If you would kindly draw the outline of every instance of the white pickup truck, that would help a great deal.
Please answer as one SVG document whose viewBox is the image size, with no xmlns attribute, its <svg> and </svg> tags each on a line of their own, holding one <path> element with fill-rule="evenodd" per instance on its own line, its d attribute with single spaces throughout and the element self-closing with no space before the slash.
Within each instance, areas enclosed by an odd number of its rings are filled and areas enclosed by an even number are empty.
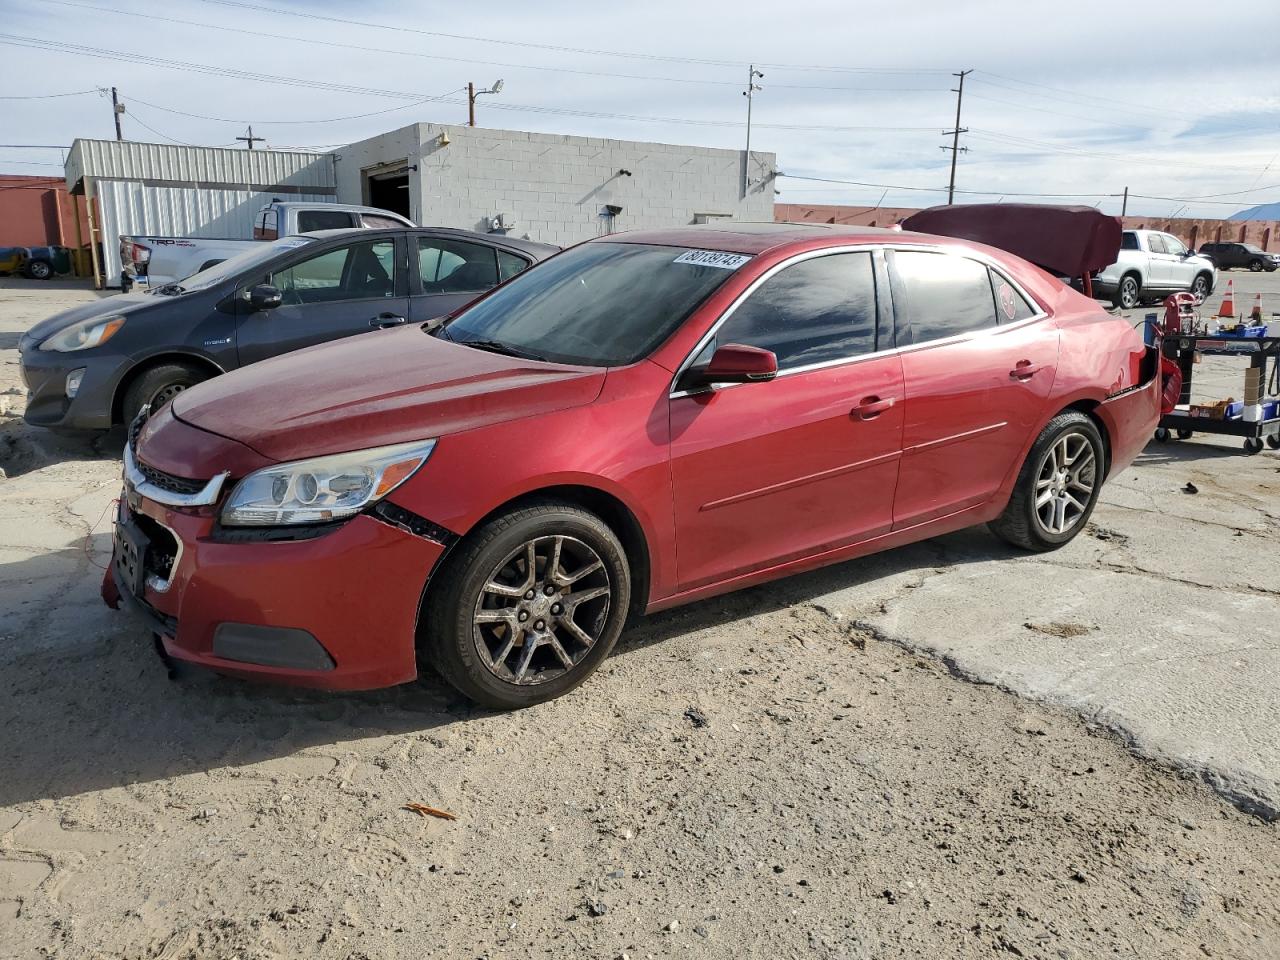
<svg viewBox="0 0 1280 960">
<path fill-rule="evenodd" d="M 1170 293 L 1188 291 L 1202 301 L 1211 294 L 1217 281 L 1217 270 L 1212 260 L 1189 249 L 1177 238 L 1170 234 L 1151 230 L 1124 230 L 1118 262 L 1105 268 L 1092 278 L 1092 289 L 1094 297 L 1111 300 L 1115 308 L 1132 309 L 1145 300 L 1162 299 Z"/>
<path fill-rule="evenodd" d="M 256 216 L 251 239 L 194 238 L 170 236 L 126 235 L 120 237 L 121 285 L 123 291 L 128 292 L 135 286 L 151 289 L 176 282 L 251 248 L 257 243 L 289 235 L 318 230 L 359 227 L 372 228 L 415 226 L 410 220 L 398 214 L 379 208 L 331 203 L 273 201 L 262 208 Z"/>
</svg>

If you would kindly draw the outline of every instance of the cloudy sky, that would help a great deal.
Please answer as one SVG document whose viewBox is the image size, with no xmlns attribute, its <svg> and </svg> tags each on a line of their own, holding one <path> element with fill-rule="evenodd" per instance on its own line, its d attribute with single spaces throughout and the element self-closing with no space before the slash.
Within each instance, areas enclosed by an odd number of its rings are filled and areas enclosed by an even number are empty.
<svg viewBox="0 0 1280 960">
<path fill-rule="evenodd" d="M 1280 36 L 1280 2 L 1255 0 L 1243 16 L 1219 16 L 1205 0 L 1046 3 L 1041 0 L 797 0 L 770 4 L 713 0 L 428 2 L 416 0 L 0 0 L 0 172 L 54 176 L 72 139 L 113 137 L 110 103 L 96 88 L 116 86 L 127 106 L 124 131 L 128 139 L 233 146 L 248 124 L 273 147 L 329 148 L 417 121 L 466 122 L 464 84 L 505 80 L 502 93 L 478 101 L 482 126 L 738 148 L 744 146 L 746 64 L 757 63 L 765 75 L 755 101 L 752 146 L 778 155 L 780 202 L 921 205 L 945 202 L 949 157 L 941 133 L 955 123 L 954 70 L 973 69 L 966 80 L 958 187 L 972 201 L 1046 193 L 1118 214 L 1122 189 L 1131 189 L 1130 212 L 1154 216 L 1219 216 L 1280 197 L 1280 66 L 1265 48 Z"/>
</svg>

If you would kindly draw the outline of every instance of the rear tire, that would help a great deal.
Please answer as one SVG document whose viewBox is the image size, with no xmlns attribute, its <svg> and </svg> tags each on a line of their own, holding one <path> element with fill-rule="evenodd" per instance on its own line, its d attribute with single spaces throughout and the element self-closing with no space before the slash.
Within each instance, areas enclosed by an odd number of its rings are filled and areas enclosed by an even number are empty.
<svg viewBox="0 0 1280 960">
<path fill-rule="evenodd" d="M 1133 274 L 1127 274 L 1121 278 L 1112 301 L 1113 307 L 1121 309 L 1132 309 L 1139 305 L 1140 299 L 1140 287 L 1138 278 Z"/>
<path fill-rule="evenodd" d="M 1105 450 L 1098 428 L 1090 418 L 1077 411 L 1064 411 L 1051 420 L 1034 443 L 1019 473 L 1009 502 L 1004 511 L 989 527 L 998 536 L 1013 545 L 1029 551 L 1042 552 L 1056 549 L 1073 540 L 1085 526 L 1097 502 L 1105 472 Z"/>
<path fill-rule="evenodd" d="M 130 424 L 144 408 L 152 415 L 181 392 L 209 378 L 208 372 L 189 364 L 177 363 L 163 363 L 144 371 L 132 381 L 126 391 L 122 404 L 122 417 L 125 425 Z"/>
<path fill-rule="evenodd" d="M 48 280 L 53 277 L 54 271 L 51 262 L 45 259 L 37 258 L 28 261 L 24 266 L 23 271 L 29 278 L 39 280 Z"/>
<path fill-rule="evenodd" d="M 626 555 L 615 533 L 597 515 L 567 503 L 540 502 L 501 514 L 472 533 L 458 546 L 428 588 L 421 636 L 423 657 L 465 696 L 486 707 L 505 710 L 521 708 L 556 698 L 579 686 L 610 653 L 621 632 L 631 604 L 631 573 Z"/>
</svg>

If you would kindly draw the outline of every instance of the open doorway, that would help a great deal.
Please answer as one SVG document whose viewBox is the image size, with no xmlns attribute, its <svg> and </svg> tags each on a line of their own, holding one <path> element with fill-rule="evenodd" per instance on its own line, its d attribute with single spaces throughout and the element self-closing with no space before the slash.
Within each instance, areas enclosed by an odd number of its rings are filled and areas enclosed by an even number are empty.
<svg viewBox="0 0 1280 960">
<path fill-rule="evenodd" d="M 412 219 L 409 185 L 409 166 L 406 160 L 397 163 L 380 165 L 363 171 L 365 204 L 391 211 Z"/>
</svg>

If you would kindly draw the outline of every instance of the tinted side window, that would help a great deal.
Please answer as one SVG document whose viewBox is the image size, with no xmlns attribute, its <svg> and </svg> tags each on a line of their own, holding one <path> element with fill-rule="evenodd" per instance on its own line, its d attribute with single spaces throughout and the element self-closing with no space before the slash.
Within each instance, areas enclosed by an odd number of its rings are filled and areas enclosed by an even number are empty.
<svg viewBox="0 0 1280 960">
<path fill-rule="evenodd" d="M 805 260 L 781 270 L 758 287 L 727 319 L 695 361 L 695 366 L 708 363 L 717 345 L 733 343 L 759 347 L 775 352 L 780 370 L 852 357 L 876 350 L 876 293 L 871 254 L 858 252 L 827 255 Z"/>
<path fill-rule="evenodd" d="M 1014 323 L 1032 317 L 1039 312 L 1015 289 L 1009 281 L 993 269 L 990 273 L 997 311 L 997 319 L 999 323 Z"/>
<path fill-rule="evenodd" d="M 278 239 L 277 214 L 276 209 L 266 209 L 259 214 L 254 231 L 254 240 L 273 240 Z"/>
<path fill-rule="evenodd" d="M 358 243 L 334 249 L 304 260 L 273 274 L 267 281 L 280 289 L 285 304 L 307 304 L 394 296 L 394 240 L 381 240 Z"/>
<path fill-rule="evenodd" d="M 522 257 L 499 250 L 497 253 L 500 281 L 504 282 L 527 268 L 530 264 Z"/>
<path fill-rule="evenodd" d="M 912 251 L 897 251 L 894 255 L 895 271 L 902 284 L 912 341 L 918 344 L 992 327 L 996 322 L 995 302 L 987 267 L 963 256 Z"/>
<path fill-rule="evenodd" d="M 1121 250 L 1139 250 L 1140 246 L 1137 239 L 1136 234 L 1129 232 L 1123 232 L 1122 237 Z"/>
<path fill-rule="evenodd" d="M 420 270 L 424 293 L 431 294 L 481 291 L 496 285 L 498 281 L 497 262 L 494 249 L 484 245 L 445 239 L 421 237 L 418 242 Z"/>
<path fill-rule="evenodd" d="M 1161 235 L 1156 234 L 1148 234 L 1147 239 L 1149 252 L 1159 254 L 1168 253 Z"/>
<path fill-rule="evenodd" d="M 319 230 L 349 228 L 357 225 L 353 214 L 345 211 L 304 210 L 297 213 L 298 225 L 297 232 L 305 232 Z"/>
</svg>

